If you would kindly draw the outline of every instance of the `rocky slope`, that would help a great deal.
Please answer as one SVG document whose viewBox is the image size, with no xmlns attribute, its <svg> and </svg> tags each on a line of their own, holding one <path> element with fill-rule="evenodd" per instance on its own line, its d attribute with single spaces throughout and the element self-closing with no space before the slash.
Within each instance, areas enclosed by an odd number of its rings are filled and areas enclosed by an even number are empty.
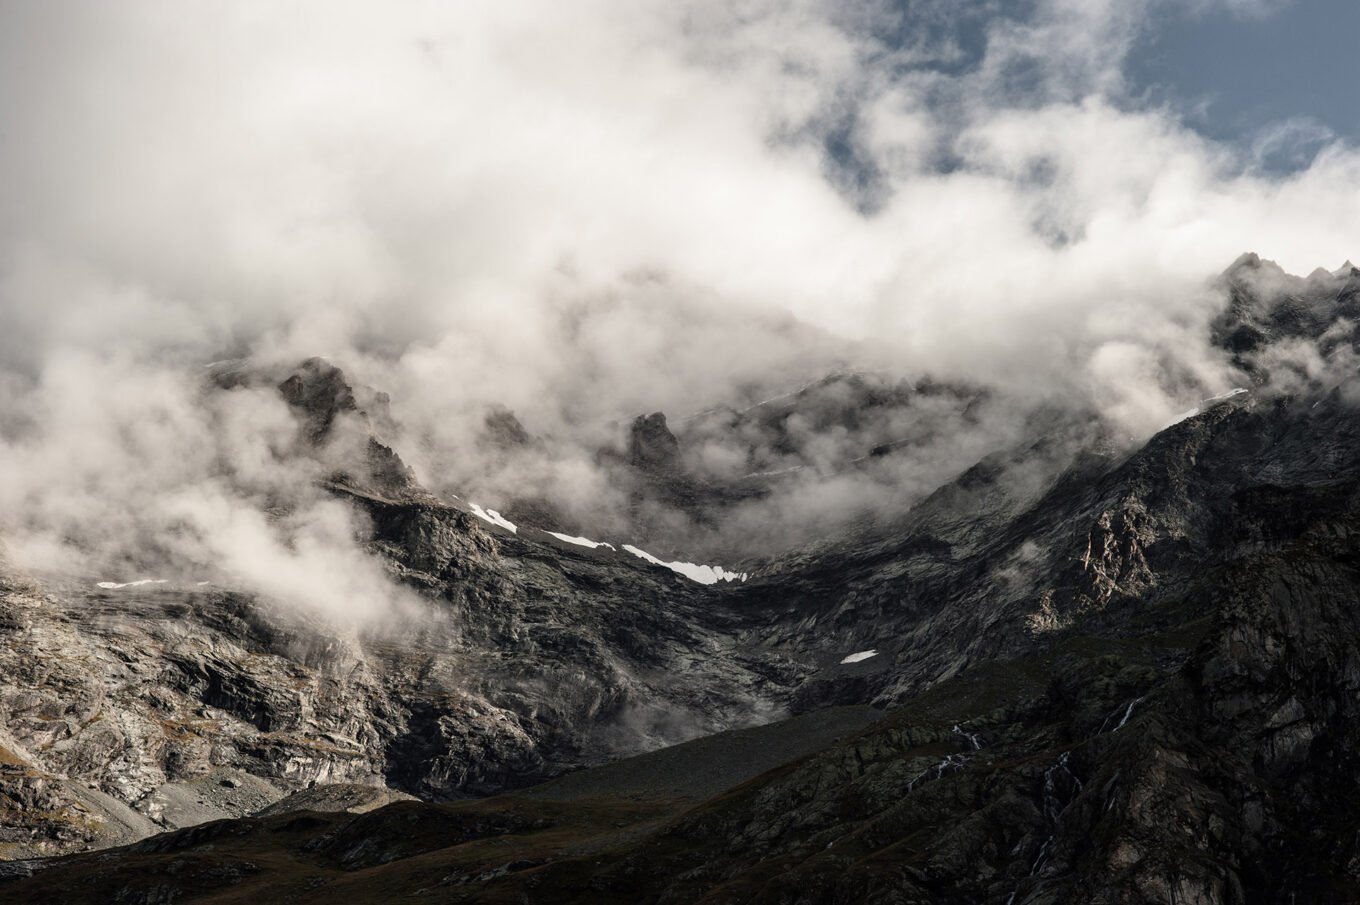
<svg viewBox="0 0 1360 905">
<path fill-rule="evenodd" d="M 5 733 L 0 778 L 10 856 L 0 901 L 159 901 L 334 900 L 638 902 L 1347 902 L 1360 900 L 1355 736 L 1360 710 L 1360 409 L 1355 405 L 1353 309 L 1360 297 L 1360 270 L 1293 280 L 1248 256 L 1224 276 L 1229 302 L 1214 335 L 1245 375 L 1243 391 L 1209 400 L 1133 452 L 1112 448 L 1097 425 L 1077 415 L 1036 412 L 1018 441 L 945 484 L 906 514 L 745 569 L 747 580 L 701 584 L 622 550 L 584 546 L 422 490 L 382 439 L 381 408 L 319 362 L 277 379 L 312 443 L 324 448 L 339 412 L 361 416 L 367 463 L 329 478 L 330 491 L 368 514 L 371 546 L 430 611 L 399 631 L 349 633 L 289 620 L 260 599 L 190 583 L 99 589 L 92 582 L 10 579 L 3 592 Z M 286 793 L 332 782 L 396 789 L 424 798 L 358 815 L 285 812 L 187 828 L 111 853 L 35 861 L 32 856 L 129 841 L 153 831 L 257 812 Z M 642 418 L 626 464 L 659 483 L 685 479 L 684 442 L 662 419 Z M 500 797 L 461 803 L 430 802 L 513 790 L 565 771 L 699 736 L 709 738 Z M 321 791 L 294 800 L 307 809 L 350 798 Z M 824 707 L 868 704 L 884 717 Z"/>
</svg>

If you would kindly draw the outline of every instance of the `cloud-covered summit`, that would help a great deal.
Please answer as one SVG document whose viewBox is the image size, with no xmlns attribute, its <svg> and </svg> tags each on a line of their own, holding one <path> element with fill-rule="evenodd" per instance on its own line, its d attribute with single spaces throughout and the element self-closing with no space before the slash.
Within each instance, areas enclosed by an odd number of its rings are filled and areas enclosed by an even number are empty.
<svg viewBox="0 0 1360 905">
<path fill-rule="evenodd" d="M 432 482 L 476 479 L 477 432 L 490 406 L 508 406 L 530 431 L 582 452 L 534 479 L 596 494 L 587 454 L 611 420 L 750 400 L 847 363 L 992 387 L 1029 404 L 1066 401 L 1099 409 L 1126 434 L 1147 434 L 1195 399 L 1230 388 L 1229 363 L 1207 345 L 1209 323 L 1224 301 L 1210 278 L 1249 247 L 1300 273 L 1354 256 L 1360 235 L 1360 154 L 1340 141 L 1324 146 L 1308 168 L 1285 175 L 1260 170 L 1250 151 L 1212 142 L 1130 89 L 1124 63 L 1151 15 L 1170 6 L 1251 14 L 1269 11 L 1265 0 L 1033 0 L 1021 3 L 768 2 L 576 3 L 177 2 L 0 3 L 0 430 L 7 513 L 23 512 L 37 485 L 74 501 L 132 499 L 108 493 L 108 462 L 135 469 L 150 430 L 175 454 L 175 493 L 212 485 L 216 458 L 179 454 L 212 447 L 198 399 L 178 385 L 206 362 L 248 355 L 267 365 L 326 355 L 363 382 L 390 391 L 417 471 Z M 261 402 L 251 429 L 270 430 L 279 405 Z"/>
</svg>

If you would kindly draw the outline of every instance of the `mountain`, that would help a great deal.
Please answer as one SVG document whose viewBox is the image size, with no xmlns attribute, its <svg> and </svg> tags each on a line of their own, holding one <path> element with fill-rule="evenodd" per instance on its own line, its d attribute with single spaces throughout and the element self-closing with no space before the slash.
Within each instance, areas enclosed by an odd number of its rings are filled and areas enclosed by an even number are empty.
<svg viewBox="0 0 1360 905">
<path fill-rule="evenodd" d="M 1117 443 L 1094 412 L 1050 407 L 1027 411 L 993 451 L 956 469 L 904 512 L 845 523 L 779 555 L 709 564 L 676 560 L 671 543 L 574 535 L 424 488 L 393 446 L 387 400 L 319 359 L 276 373 L 232 363 L 210 371 L 212 392 L 273 385 L 296 413 L 302 453 L 327 464 L 325 491 L 365 516 L 368 548 L 423 605 L 400 623 L 355 628 L 308 619 L 227 585 L 6 574 L 0 601 L 0 797 L 5 809 L 0 902 L 286 901 L 944 903 L 1278 903 L 1360 901 L 1360 418 L 1354 360 L 1360 271 L 1293 276 L 1247 255 L 1222 277 L 1226 304 L 1211 337 L 1244 379 L 1133 449 Z M 620 425 L 621 440 L 599 460 L 628 479 L 644 528 L 671 511 L 720 524 L 749 500 L 779 499 L 785 469 L 826 477 L 890 465 L 899 452 L 931 443 L 989 403 L 984 391 L 842 373 L 757 406 L 676 419 L 649 413 Z M 818 460 L 796 426 L 882 425 Z M 490 443 L 540 443 L 506 411 L 488 416 Z M 708 471 L 693 451 L 719 441 L 747 453 Z"/>
</svg>

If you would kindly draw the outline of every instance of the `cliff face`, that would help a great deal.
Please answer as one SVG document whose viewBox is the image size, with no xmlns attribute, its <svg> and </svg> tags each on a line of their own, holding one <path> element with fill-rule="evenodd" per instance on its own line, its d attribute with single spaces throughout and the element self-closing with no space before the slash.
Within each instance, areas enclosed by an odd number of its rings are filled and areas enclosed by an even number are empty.
<svg viewBox="0 0 1360 905">
<path fill-rule="evenodd" d="M 133 840 L 160 830 L 247 814 L 299 790 L 332 783 L 388 788 L 437 800 L 483 795 L 531 784 L 569 769 L 768 719 L 786 711 L 787 690 L 809 669 L 780 654 L 746 650 L 735 644 L 744 620 L 715 590 L 607 544 L 592 548 L 425 491 L 385 440 L 386 398 L 350 385 L 341 370 L 314 359 L 286 375 L 250 372 L 228 364 L 212 371 L 212 387 L 275 386 L 298 414 L 300 456 L 315 456 L 329 495 L 353 507 L 366 527 L 366 544 L 395 580 L 412 591 L 419 606 L 366 625 L 308 615 L 205 580 L 97 581 L 98 576 L 5 576 L 0 599 L 0 706 L 6 714 L 0 784 L 5 806 L 0 842 L 11 857 L 63 852 Z"/>
<path fill-rule="evenodd" d="M 903 517 L 746 567 L 745 579 L 702 584 L 622 550 L 582 545 L 423 491 L 367 418 L 372 466 L 330 477 L 329 490 L 367 515 L 370 546 L 428 608 L 405 625 L 345 632 L 292 618 L 247 595 L 192 584 L 97 588 L 87 582 L 9 580 L 0 599 L 0 703 L 8 717 L 0 746 L 5 841 L 13 858 L 63 853 L 189 826 L 119 851 L 5 865 L 0 901 L 242 901 L 286 893 L 296 901 L 387 901 L 404 894 L 444 901 L 681 902 L 1346 902 L 1360 900 L 1360 763 L 1360 419 L 1350 370 L 1294 367 L 1289 342 L 1324 344 L 1334 357 L 1354 350 L 1349 317 L 1360 274 L 1326 274 L 1265 294 L 1260 262 L 1244 258 L 1227 276 L 1233 299 L 1215 333 L 1252 385 L 1209 401 L 1132 452 L 1115 452 L 1077 415 L 1048 420 L 933 493 Z M 372 406 L 329 385 L 344 378 L 312 363 L 282 381 L 313 441 Z M 393 789 L 423 798 L 363 814 L 299 815 L 287 803 L 247 819 L 284 795 L 314 788 L 298 808 L 373 799 L 325 789 Z M 673 474 L 680 440 L 656 419 L 640 419 L 649 462 Z M 562 772 L 621 758 L 618 762 L 527 789 Z M 241 820 L 192 827 L 217 815 Z"/>
</svg>

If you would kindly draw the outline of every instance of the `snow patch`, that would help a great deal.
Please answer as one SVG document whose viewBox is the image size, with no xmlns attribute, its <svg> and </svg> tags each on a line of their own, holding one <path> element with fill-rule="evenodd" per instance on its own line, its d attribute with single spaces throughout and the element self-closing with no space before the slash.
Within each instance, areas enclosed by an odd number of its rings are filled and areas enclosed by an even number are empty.
<svg viewBox="0 0 1360 905">
<path fill-rule="evenodd" d="M 160 579 L 143 579 L 122 583 L 107 581 L 97 583 L 97 587 L 108 590 L 142 586 L 153 584 L 163 584 L 168 582 L 168 580 Z"/>
<path fill-rule="evenodd" d="M 1117 732 L 1127 724 L 1134 711 L 1135 707 L 1147 697 L 1145 695 L 1131 701 L 1128 705 L 1121 719 L 1111 732 Z"/>
<path fill-rule="evenodd" d="M 749 473 L 742 477 L 747 478 L 768 477 L 784 475 L 796 473 L 805 467 L 801 465 L 775 470 Z"/>
<path fill-rule="evenodd" d="M 1199 414 L 1200 408 L 1193 408 L 1183 413 L 1182 413 L 1171 420 L 1161 427 L 1158 432 L 1164 431 L 1182 422 Z"/>
<path fill-rule="evenodd" d="M 955 724 L 952 729 L 953 733 L 966 739 L 974 751 L 981 750 L 983 746 L 978 735 L 973 733 L 970 733 L 962 729 L 960 724 Z"/>
<path fill-rule="evenodd" d="M 548 534 L 564 542 L 593 549 L 599 547 L 606 547 L 612 550 L 616 549 L 613 545 L 603 542 L 598 542 L 582 537 L 572 536 L 556 532 L 548 531 Z"/>
<path fill-rule="evenodd" d="M 815 385 L 818 381 L 811 381 L 800 386 L 792 391 L 775 396 L 758 402 L 742 410 L 739 414 L 745 414 L 755 409 L 783 399 L 795 397 L 799 394 Z"/>
<path fill-rule="evenodd" d="M 1191 409 L 1179 415 L 1164 425 L 1158 432 L 1164 431 L 1171 427 L 1199 414 L 1207 408 L 1214 404 L 1250 391 L 1246 388 L 1235 388 L 1227 392 L 1203 400 L 1200 406 Z"/>
<path fill-rule="evenodd" d="M 734 573 L 717 566 L 696 564 L 683 562 L 666 562 L 634 546 L 625 544 L 622 549 L 653 564 L 665 567 L 701 584 L 711 585 L 720 581 L 745 581 L 749 573 Z"/>
<path fill-rule="evenodd" d="M 477 504 L 469 502 L 469 504 L 473 510 L 473 514 L 487 522 L 503 528 L 513 533 L 517 533 L 517 526 L 502 516 L 495 510 L 485 510 Z"/>
<path fill-rule="evenodd" d="M 860 662 L 878 655 L 877 649 L 872 649 L 865 651 L 849 654 L 840 661 L 841 664 L 850 664 Z"/>
</svg>

